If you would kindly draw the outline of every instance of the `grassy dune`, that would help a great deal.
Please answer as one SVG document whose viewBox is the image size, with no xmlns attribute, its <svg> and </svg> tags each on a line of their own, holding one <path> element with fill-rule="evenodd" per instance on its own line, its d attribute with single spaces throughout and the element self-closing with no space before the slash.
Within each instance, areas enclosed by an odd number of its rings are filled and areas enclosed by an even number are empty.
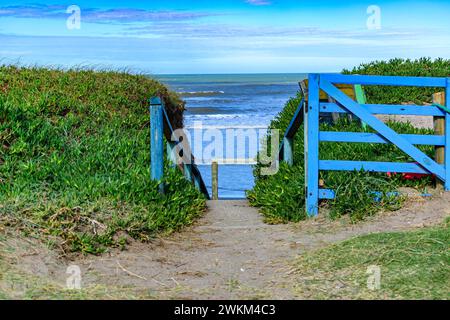
<svg viewBox="0 0 450 320">
<path fill-rule="evenodd" d="M 66 252 L 77 251 L 88 253 L 98 253 L 110 247 L 125 246 L 130 239 L 148 240 L 159 232 L 170 232 L 192 222 L 204 209 L 204 199 L 179 173 L 168 169 L 165 179 L 169 182 L 165 196 L 160 195 L 155 184 L 149 180 L 149 125 L 148 98 L 157 93 L 162 94 L 175 127 L 181 127 L 184 105 L 178 97 L 156 81 L 143 76 L 124 73 L 77 70 L 66 71 L 35 68 L 23 68 L 3 65 L 0 69 L 0 224 L 43 239 Z"/>
</svg>

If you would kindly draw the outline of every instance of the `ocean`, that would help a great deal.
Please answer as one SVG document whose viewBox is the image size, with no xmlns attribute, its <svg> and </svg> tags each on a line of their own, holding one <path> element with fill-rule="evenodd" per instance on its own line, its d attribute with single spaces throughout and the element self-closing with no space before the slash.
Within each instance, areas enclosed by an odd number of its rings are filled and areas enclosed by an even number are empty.
<svg viewBox="0 0 450 320">
<path fill-rule="evenodd" d="M 186 109 L 184 123 L 190 137 L 193 153 L 196 158 L 205 183 L 211 193 L 211 160 L 217 158 L 236 158 L 254 159 L 260 147 L 259 141 L 263 137 L 270 122 L 283 108 L 287 100 L 295 95 L 299 89 L 298 82 L 306 78 L 306 74 L 226 74 L 221 75 L 159 75 L 155 77 L 170 88 L 180 94 L 186 102 Z M 219 169 L 219 198 L 224 199 L 234 199 L 245 198 L 245 191 L 251 189 L 254 184 L 252 162 L 244 164 L 220 164 Z M 251 137 L 245 142 L 227 135 L 230 131 L 239 134 L 251 132 Z M 209 152 L 208 145 L 216 147 L 214 152 Z M 231 145 L 234 152 L 230 157 L 231 150 L 226 150 Z"/>
</svg>

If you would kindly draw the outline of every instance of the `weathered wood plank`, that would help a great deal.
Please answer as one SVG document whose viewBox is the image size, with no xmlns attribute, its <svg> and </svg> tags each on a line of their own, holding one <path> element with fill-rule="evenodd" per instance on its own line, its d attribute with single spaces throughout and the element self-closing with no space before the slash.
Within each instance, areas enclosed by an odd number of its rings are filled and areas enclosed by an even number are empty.
<svg viewBox="0 0 450 320">
<path fill-rule="evenodd" d="M 349 97 L 353 99 L 357 99 L 355 93 L 354 86 L 350 84 L 337 84 L 336 87 Z M 306 102 L 308 101 L 309 93 L 308 87 L 309 81 L 308 79 L 299 82 L 299 85 L 301 89 Z M 320 93 L 319 100 L 324 101 L 328 101 L 328 94 L 322 90 L 320 90 Z"/>
<path fill-rule="evenodd" d="M 445 115 L 441 115 L 443 116 L 437 116 L 433 117 L 434 129 L 436 135 L 445 135 Z M 440 164 L 444 164 L 445 162 L 445 147 L 443 146 L 436 146 L 435 149 L 435 158 L 436 162 Z M 441 92 L 433 94 L 433 103 L 442 104 L 440 105 L 445 105 L 445 92 Z M 438 186 L 442 188 L 443 184 L 439 183 L 438 182 Z"/>
<path fill-rule="evenodd" d="M 219 200 L 218 183 L 218 162 L 214 161 L 211 166 L 212 174 L 212 200 Z"/>
</svg>

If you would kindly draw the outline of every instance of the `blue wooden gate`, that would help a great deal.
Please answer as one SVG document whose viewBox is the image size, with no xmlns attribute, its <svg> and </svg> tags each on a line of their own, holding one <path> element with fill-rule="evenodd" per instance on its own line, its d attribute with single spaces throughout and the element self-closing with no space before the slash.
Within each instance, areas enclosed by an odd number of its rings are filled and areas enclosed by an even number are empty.
<svg viewBox="0 0 450 320">
<path fill-rule="evenodd" d="M 318 215 L 319 199 L 332 199 L 336 196 L 334 190 L 320 189 L 319 184 L 319 171 L 353 171 L 362 169 L 366 171 L 433 174 L 444 183 L 446 192 L 450 190 L 450 147 L 450 115 L 447 111 L 450 107 L 450 78 L 406 77 L 376 76 L 344 75 L 338 74 L 309 74 L 309 94 L 308 105 L 303 108 L 305 125 L 305 139 L 306 201 L 306 210 L 309 217 Z M 359 104 L 337 88 L 336 84 L 362 85 L 403 86 L 445 88 L 446 94 L 446 109 L 437 106 L 399 105 Z M 416 163 L 355 161 L 319 160 L 319 145 L 320 141 L 335 142 L 378 143 L 392 143 L 412 158 Z M 445 125 L 446 129 L 444 135 L 411 135 L 399 134 L 373 115 L 375 114 L 402 115 L 415 115 L 445 117 Z M 322 132 L 319 128 L 319 114 L 329 112 L 352 113 L 377 132 L 376 133 L 334 132 Z M 414 145 L 432 145 L 445 147 L 445 164 L 438 164 Z M 336 103 L 324 103 L 319 100 L 321 89 L 332 98 Z"/>
</svg>

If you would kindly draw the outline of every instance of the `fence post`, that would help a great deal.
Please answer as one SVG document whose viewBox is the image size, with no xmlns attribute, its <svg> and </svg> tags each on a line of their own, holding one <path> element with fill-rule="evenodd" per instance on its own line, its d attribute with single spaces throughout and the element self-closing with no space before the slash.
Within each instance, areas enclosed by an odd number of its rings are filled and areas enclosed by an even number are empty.
<svg viewBox="0 0 450 320">
<path fill-rule="evenodd" d="M 450 115 L 447 111 L 445 118 L 445 153 L 444 159 L 446 172 L 445 173 L 445 189 L 446 191 L 450 191 Z M 449 110 L 450 108 L 450 78 L 447 78 L 447 84 L 445 94 L 445 105 Z"/>
<path fill-rule="evenodd" d="M 164 154 L 163 131 L 163 109 L 162 102 L 160 97 L 152 97 L 150 100 L 150 137 L 151 147 L 150 145 L 151 153 L 151 179 L 155 181 L 161 181 L 163 178 Z M 163 184 L 160 184 L 159 188 L 160 192 L 163 192 L 164 188 Z"/>
<path fill-rule="evenodd" d="M 291 138 L 285 137 L 283 140 L 283 161 L 284 161 L 290 166 L 292 166 L 294 161 L 293 160 L 293 138 Z"/>
<path fill-rule="evenodd" d="M 437 116 L 433 118 L 435 135 L 445 135 L 445 127 L 446 117 L 444 116 Z M 443 146 L 436 146 L 435 149 L 435 159 L 438 164 L 445 164 L 445 147 Z M 435 103 L 443 105 L 445 104 L 445 92 L 441 92 L 433 94 L 433 103 Z M 438 180 L 437 185 L 439 187 L 444 185 L 440 184 Z"/>
<path fill-rule="evenodd" d="M 320 97 L 319 84 L 320 79 L 318 74 L 309 74 L 309 94 L 308 105 L 305 109 L 305 149 L 306 197 L 306 212 L 309 217 L 318 216 L 319 194 L 319 131 L 319 101 Z"/>
<path fill-rule="evenodd" d="M 217 200 L 219 199 L 218 190 L 218 163 L 217 161 L 213 161 L 211 166 L 212 174 L 212 200 Z"/>
<path fill-rule="evenodd" d="M 366 104 L 367 102 L 367 100 L 363 89 L 361 85 L 354 85 L 355 96 L 356 100 L 359 104 Z M 361 121 L 361 124 L 364 131 L 367 131 L 368 127 L 368 126 L 365 122 Z"/>
</svg>

